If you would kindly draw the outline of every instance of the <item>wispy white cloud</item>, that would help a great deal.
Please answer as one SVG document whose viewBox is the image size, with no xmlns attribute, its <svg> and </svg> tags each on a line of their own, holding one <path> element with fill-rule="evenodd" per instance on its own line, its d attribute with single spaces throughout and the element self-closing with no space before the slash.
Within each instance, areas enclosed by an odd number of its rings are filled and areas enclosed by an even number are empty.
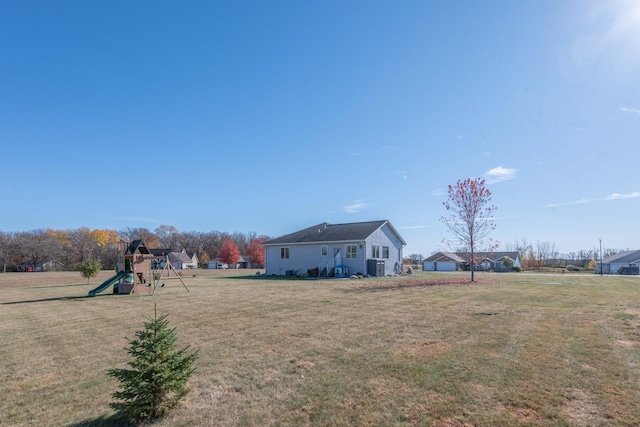
<svg viewBox="0 0 640 427">
<path fill-rule="evenodd" d="M 516 174 L 517 170 L 515 169 L 504 168 L 503 166 L 498 166 L 488 171 L 485 175 L 487 183 L 490 184 L 510 180 L 516 178 Z"/>
<path fill-rule="evenodd" d="M 343 207 L 343 211 L 349 213 L 356 213 L 358 212 L 367 206 L 367 204 L 362 201 L 363 200 L 358 199 L 351 204 Z"/>
<path fill-rule="evenodd" d="M 443 189 L 439 188 L 432 191 L 432 193 L 433 196 L 442 196 L 447 194 L 447 191 Z"/>
<path fill-rule="evenodd" d="M 631 192 L 633 193 L 624 194 L 614 193 L 605 197 L 606 198 L 602 199 L 607 201 L 610 200 L 627 199 L 636 198 L 640 197 L 640 192 Z"/>
<path fill-rule="evenodd" d="M 416 225 L 414 226 L 405 226 L 395 227 L 399 230 L 403 230 L 418 229 L 422 229 L 430 227 L 427 225 Z"/>
<path fill-rule="evenodd" d="M 619 108 L 621 112 L 629 113 L 640 114 L 640 109 L 631 108 L 622 106 L 619 107 Z"/>
<path fill-rule="evenodd" d="M 571 201 L 555 203 L 548 204 L 544 207 L 551 208 L 590 203 L 597 202 L 618 200 L 627 199 L 640 198 L 640 192 L 634 192 L 630 193 L 624 194 L 617 193 L 613 193 L 604 197 L 596 198 L 585 198 Z"/>
<path fill-rule="evenodd" d="M 483 156 L 489 158 L 487 157 L 491 157 L 491 153 L 489 152 L 483 152 L 483 154 L 482 152 Z"/>
<path fill-rule="evenodd" d="M 361 156 L 361 153 L 359 152 L 353 152 L 348 155 L 351 157 L 356 157 Z"/>
</svg>

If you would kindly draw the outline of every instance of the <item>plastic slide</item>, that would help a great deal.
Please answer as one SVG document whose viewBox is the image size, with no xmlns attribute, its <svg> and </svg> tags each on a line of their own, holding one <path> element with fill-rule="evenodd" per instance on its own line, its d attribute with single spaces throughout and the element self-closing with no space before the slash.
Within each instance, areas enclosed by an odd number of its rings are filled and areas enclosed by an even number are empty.
<svg viewBox="0 0 640 427">
<path fill-rule="evenodd" d="M 88 294 L 89 297 L 95 297 L 97 293 L 103 292 L 105 290 L 119 281 L 120 278 L 124 277 L 127 273 L 126 271 L 122 271 L 111 277 L 105 281 L 100 285 L 94 289 L 90 290 Z"/>
</svg>

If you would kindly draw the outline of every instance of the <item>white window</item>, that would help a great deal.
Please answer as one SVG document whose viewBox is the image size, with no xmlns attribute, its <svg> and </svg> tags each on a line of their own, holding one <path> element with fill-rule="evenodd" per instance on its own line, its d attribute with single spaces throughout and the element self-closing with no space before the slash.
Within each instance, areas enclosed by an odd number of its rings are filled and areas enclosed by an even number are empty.
<svg viewBox="0 0 640 427">
<path fill-rule="evenodd" d="M 287 247 L 282 247 L 281 250 L 281 259 L 289 259 L 289 248 Z"/>
<path fill-rule="evenodd" d="M 346 258 L 357 258 L 357 245 L 347 245 L 346 248 Z"/>
<path fill-rule="evenodd" d="M 389 247 L 387 246 L 382 246 L 382 258 L 384 258 L 388 259 L 389 257 Z"/>
<path fill-rule="evenodd" d="M 321 248 L 321 256 L 323 257 L 327 257 L 328 255 L 328 246 L 326 245 L 322 245 Z"/>
<path fill-rule="evenodd" d="M 371 257 L 374 258 L 380 258 L 380 245 L 372 245 L 372 253 Z"/>
</svg>

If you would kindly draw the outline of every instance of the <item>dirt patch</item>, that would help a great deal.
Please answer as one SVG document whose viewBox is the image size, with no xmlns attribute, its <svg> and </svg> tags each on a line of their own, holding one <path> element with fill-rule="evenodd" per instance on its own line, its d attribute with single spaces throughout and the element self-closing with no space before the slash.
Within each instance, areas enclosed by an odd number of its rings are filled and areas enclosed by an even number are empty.
<svg viewBox="0 0 640 427">
<path fill-rule="evenodd" d="M 398 356 L 404 355 L 405 356 L 423 358 L 436 356 L 449 350 L 450 346 L 449 344 L 439 341 L 431 340 L 413 343 L 396 351 L 395 354 Z"/>
<path fill-rule="evenodd" d="M 570 400 L 563 408 L 563 411 L 571 421 L 573 423 L 577 425 L 598 425 L 601 417 L 601 411 L 599 406 L 595 402 L 594 397 L 582 390 L 573 390 L 574 399 Z"/>
</svg>

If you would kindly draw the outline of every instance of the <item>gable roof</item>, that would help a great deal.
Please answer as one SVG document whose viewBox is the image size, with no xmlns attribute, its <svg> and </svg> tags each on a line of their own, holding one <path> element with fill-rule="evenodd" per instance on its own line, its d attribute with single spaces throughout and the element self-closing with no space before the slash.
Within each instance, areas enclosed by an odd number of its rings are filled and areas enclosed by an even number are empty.
<svg viewBox="0 0 640 427">
<path fill-rule="evenodd" d="M 424 261 L 431 262 L 437 261 L 446 262 L 456 262 L 458 263 L 465 262 L 465 260 L 456 254 L 449 252 L 437 252 L 424 260 Z"/>
<path fill-rule="evenodd" d="M 135 254 L 137 250 L 141 254 L 150 254 L 149 250 L 145 244 L 142 239 L 138 239 L 131 242 L 126 252 L 126 254 Z"/>
<path fill-rule="evenodd" d="M 151 253 L 152 254 L 156 257 L 163 257 L 173 252 L 178 252 L 177 250 L 168 248 L 157 248 L 153 249 L 149 249 Z"/>
<path fill-rule="evenodd" d="M 629 263 L 635 261 L 640 260 L 640 250 L 635 250 L 631 251 L 623 251 L 602 260 L 603 264 L 606 263 L 613 263 L 611 262 L 620 263 Z"/>
<path fill-rule="evenodd" d="M 326 222 L 292 233 L 262 243 L 263 246 L 288 244 L 302 244 L 323 243 L 340 242 L 363 241 L 376 231 L 385 225 L 388 225 L 403 246 L 407 244 L 395 229 L 388 220 L 373 221 L 353 223 L 337 224 L 330 224 Z"/>
<path fill-rule="evenodd" d="M 510 258 L 511 260 L 515 260 L 519 257 L 519 253 L 516 251 L 511 252 L 474 252 L 474 256 L 477 258 L 482 258 L 487 259 L 491 261 L 496 261 L 505 258 Z M 464 259 L 465 263 L 470 260 L 471 256 L 470 252 L 456 252 L 455 254 Z"/>
<path fill-rule="evenodd" d="M 189 257 L 186 253 L 182 252 L 171 252 L 167 255 L 169 260 L 169 261 L 173 263 L 177 262 L 186 263 L 190 263 L 193 261 L 191 257 Z"/>
</svg>

